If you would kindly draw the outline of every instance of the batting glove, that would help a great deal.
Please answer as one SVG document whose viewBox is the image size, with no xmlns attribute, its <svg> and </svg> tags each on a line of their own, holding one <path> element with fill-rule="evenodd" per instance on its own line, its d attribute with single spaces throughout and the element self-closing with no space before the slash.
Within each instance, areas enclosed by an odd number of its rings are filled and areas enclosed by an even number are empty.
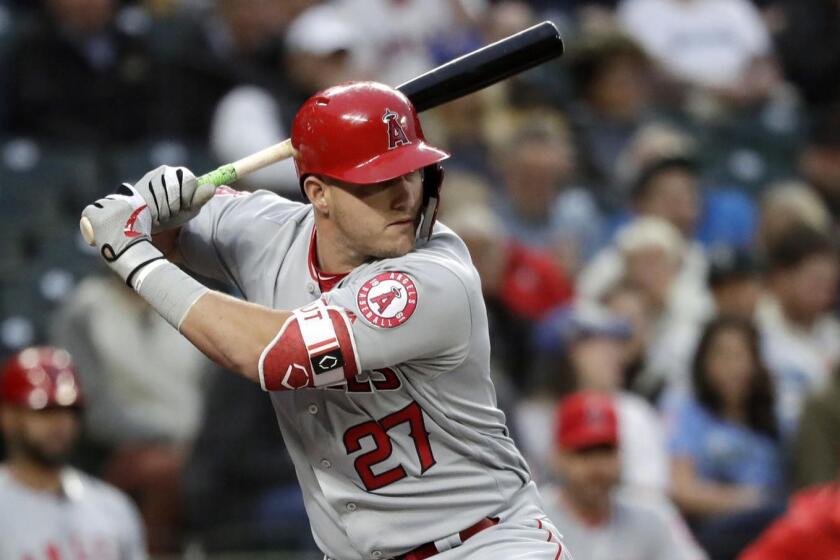
<svg viewBox="0 0 840 560">
<path fill-rule="evenodd" d="M 163 258 L 162 253 L 151 243 L 152 215 L 144 197 L 131 187 L 123 185 L 117 194 L 109 195 L 86 207 L 81 215 L 90 221 L 97 247 L 107 264 L 132 287 L 132 279 L 139 270 L 150 263 Z"/>
<path fill-rule="evenodd" d="M 149 172 L 134 185 L 134 189 L 143 197 L 150 211 L 151 218 L 152 234 L 163 230 L 177 227 L 187 222 L 197 215 L 201 207 L 214 195 L 215 187 L 211 184 L 198 185 L 194 174 L 188 169 L 184 167 L 171 167 L 163 165 Z M 124 182 L 123 187 L 132 187 Z"/>
</svg>

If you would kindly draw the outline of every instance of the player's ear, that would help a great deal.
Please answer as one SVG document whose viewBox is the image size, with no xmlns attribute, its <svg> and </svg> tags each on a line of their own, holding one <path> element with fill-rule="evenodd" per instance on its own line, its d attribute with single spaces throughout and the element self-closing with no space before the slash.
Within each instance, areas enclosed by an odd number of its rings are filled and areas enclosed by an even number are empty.
<svg viewBox="0 0 840 560">
<path fill-rule="evenodd" d="M 321 178 L 316 175 L 309 175 L 304 181 L 303 188 L 307 197 L 312 204 L 315 210 L 323 214 L 329 214 L 328 196 L 326 184 Z"/>
</svg>

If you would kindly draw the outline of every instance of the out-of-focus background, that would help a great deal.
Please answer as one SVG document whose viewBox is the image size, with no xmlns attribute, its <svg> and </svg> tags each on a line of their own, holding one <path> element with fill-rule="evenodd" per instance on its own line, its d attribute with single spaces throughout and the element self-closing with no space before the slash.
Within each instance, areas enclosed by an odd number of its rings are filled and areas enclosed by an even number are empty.
<svg viewBox="0 0 840 560">
<path fill-rule="evenodd" d="M 186 165 L 198 174 L 286 138 L 297 107 L 320 88 L 351 79 L 373 79 L 395 85 L 456 56 L 548 18 L 558 25 L 568 45 L 564 58 L 422 115 L 427 139 L 450 151 L 440 219 L 465 238 L 482 279 L 491 328 L 494 375 L 500 404 L 538 482 L 548 489 L 565 478 L 555 465 L 554 408 L 560 397 L 579 389 L 606 391 L 616 398 L 621 435 L 622 490 L 659 508 L 675 527 L 683 521 L 711 558 L 732 558 L 764 529 L 794 490 L 835 480 L 840 472 L 840 324 L 837 313 L 840 194 L 840 3 L 836 0 L 331 0 L 0 0 L 0 358 L 36 342 L 63 346 L 74 356 L 88 396 L 84 435 L 75 464 L 125 490 L 138 504 L 154 554 L 197 558 L 226 555 L 317 558 L 294 475 L 267 398 L 259 388 L 213 367 L 97 262 L 78 234 L 78 217 L 85 204 L 161 164 Z M 290 161 L 245 178 L 235 186 L 300 197 Z M 733 537 L 720 551 L 721 534 Z"/>
</svg>

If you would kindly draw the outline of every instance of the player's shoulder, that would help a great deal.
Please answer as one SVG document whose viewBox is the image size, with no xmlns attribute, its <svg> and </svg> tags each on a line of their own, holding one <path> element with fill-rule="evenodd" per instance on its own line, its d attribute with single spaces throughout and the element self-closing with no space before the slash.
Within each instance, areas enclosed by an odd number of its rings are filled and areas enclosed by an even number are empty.
<svg viewBox="0 0 840 560">
<path fill-rule="evenodd" d="M 245 219 L 254 220 L 265 220 L 284 224 L 292 220 L 302 220 L 311 214 L 311 205 L 286 198 L 277 193 L 268 190 L 244 191 L 239 191 L 227 186 L 221 186 L 216 189 L 216 193 L 210 203 L 219 213 L 234 214 Z"/>
<path fill-rule="evenodd" d="M 432 236 L 427 242 L 420 244 L 412 251 L 401 257 L 388 260 L 394 262 L 384 262 L 385 266 L 403 265 L 412 268 L 417 267 L 424 268 L 431 264 L 447 269 L 463 280 L 472 280 L 476 276 L 466 244 L 453 231 L 443 224 L 437 223 Z"/>
<path fill-rule="evenodd" d="M 419 245 L 413 250 L 402 256 L 375 261 L 363 269 L 364 275 L 398 272 L 406 274 L 424 284 L 432 281 L 439 285 L 460 285 L 468 289 L 480 287 L 480 281 L 470 259 L 469 253 L 463 241 L 452 230 L 438 223 L 430 240 Z"/>
</svg>

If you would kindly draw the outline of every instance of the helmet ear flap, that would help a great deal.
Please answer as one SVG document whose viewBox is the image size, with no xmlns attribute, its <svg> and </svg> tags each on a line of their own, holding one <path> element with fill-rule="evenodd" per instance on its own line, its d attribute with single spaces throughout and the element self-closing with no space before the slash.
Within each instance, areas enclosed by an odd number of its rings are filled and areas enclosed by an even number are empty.
<svg viewBox="0 0 840 560">
<path fill-rule="evenodd" d="M 431 237 L 433 227 L 436 221 L 440 199 L 440 191 L 444 176 L 444 171 L 443 166 L 439 163 L 423 167 L 423 189 L 424 199 L 420 223 L 417 230 L 417 241 L 423 243 L 427 242 Z"/>
</svg>

